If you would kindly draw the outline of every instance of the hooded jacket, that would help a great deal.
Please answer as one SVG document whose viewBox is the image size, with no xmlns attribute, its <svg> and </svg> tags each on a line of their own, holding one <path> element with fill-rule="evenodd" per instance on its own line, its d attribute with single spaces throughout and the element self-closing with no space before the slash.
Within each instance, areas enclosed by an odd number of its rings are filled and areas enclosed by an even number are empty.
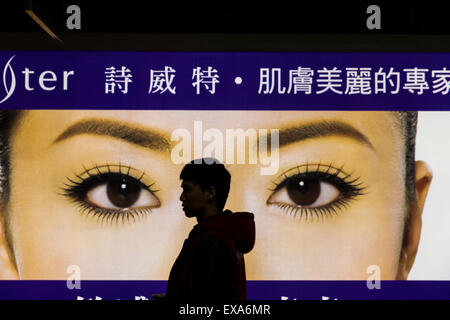
<svg viewBox="0 0 450 320">
<path fill-rule="evenodd" d="M 252 250 L 255 242 L 255 228 L 254 217 L 252 213 L 244 212 L 232 213 L 229 209 L 203 220 L 193 227 L 188 237 L 184 242 L 182 249 L 171 270 L 167 286 L 167 298 L 174 300 L 202 300 L 207 301 L 246 300 L 246 281 L 244 255 Z"/>
</svg>

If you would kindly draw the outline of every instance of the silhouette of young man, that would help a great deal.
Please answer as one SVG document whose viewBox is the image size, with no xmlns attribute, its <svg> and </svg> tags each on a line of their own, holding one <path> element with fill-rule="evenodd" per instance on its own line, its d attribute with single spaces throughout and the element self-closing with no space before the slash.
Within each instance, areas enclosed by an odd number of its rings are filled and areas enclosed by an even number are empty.
<svg viewBox="0 0 450 320">
<path fill-rule="evenodd" d="M 165 298 L 173 300 L 246 300 L 246 281 L 244 255 L 253 249 L 255 238 L 254 214 L 246 212 L 233 213 L 229 210 L 224 210 L 230 187 L 231 176 L 224 166 L 217 160 L 213 158 L 204 158 L 192 161 L 184 167 L 180 175 L 182 191 L 180 198 L 185 215 L 189 218 L 195 217 L 199 223 L 193 227 L 184 243 L 182 249 L 171 270 L 168 282 L 166 294 L 154 295 L 154 298 Z"/>
</svg>

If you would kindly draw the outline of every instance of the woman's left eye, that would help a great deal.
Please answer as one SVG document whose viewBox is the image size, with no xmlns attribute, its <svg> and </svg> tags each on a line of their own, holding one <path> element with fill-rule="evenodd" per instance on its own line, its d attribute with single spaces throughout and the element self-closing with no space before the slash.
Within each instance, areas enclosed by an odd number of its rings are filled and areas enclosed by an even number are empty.
<svg viewBox="0 0 450 320">
<path fill-rule="evenodd" d="M 86 192 L 86 200 L 87 202 L 100 208 L 108 209 L 123 210 L 146 207 L 155 207 L 159 205 L 159 200 L 149 191 L 130 179 L 125 177 L 119 177 L 117 178 L 113 178 L 92 188 Z"/>
<path fill-rule="evenodd" d="M 363 194 L 364 187 L 362 187 L 359 178 L 354 179 L 350 179 L 350 175 L 345 174 L 342 170 L 318 164 L 316 171 L 300 173 L 289 176 L 283 174 L 284 180 L 278 183 L 267 201 L 267 205 L 276 205 L 288 214 L 297 217 L 319 217 L 319 215 L 326 216 L 334 214 L 338 215 L 339 210 L 346 207 L 351 200 L 358 196 Z M 294 168 L 295 171 L 299 171 L 302 167 Z"/>
<path fill-rule="evenodd" d="M 283 203 L 306 208 L 318 207 L 322 207 L 334 202 L 338 199 L 341 193 L 334 185 L 320 180 L 316 178 L 300 177 L 293 177 L 286 180 L 284 186 L 275 191 L 269 199 L 267 203 Z"/>
</svg>

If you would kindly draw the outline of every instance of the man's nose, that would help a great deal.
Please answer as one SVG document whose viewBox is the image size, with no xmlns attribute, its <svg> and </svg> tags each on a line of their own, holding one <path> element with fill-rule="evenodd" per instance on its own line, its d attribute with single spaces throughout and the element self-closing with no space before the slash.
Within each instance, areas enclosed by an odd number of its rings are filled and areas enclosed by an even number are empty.
<svg viewBox="0 0 450 320">
<path fill-rule="evenodd" d="M 179 200 L 182 202 L 183 202 L 185 198 L 184 193 L 184 191 L 180 196 Z"/>
</svg>

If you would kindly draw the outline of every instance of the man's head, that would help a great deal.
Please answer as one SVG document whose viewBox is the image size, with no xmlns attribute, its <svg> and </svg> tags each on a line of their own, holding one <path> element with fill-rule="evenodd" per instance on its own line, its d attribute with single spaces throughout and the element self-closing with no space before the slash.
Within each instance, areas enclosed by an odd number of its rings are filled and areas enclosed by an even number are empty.
<svg viewBox="0 0 450 320">
<path fill-rule="evenodd" d="M 209 208 L 222 211 L 225 205 L 229 193 L 231 176 L 225 167 L 217 159 L 211 158 L 203 158 L 194 160 L 189 163 L 185 166 L 180 174 L 180 178 L 182 181 L 183 192 L 180 197 L 180 201 L 182 201 L 183 209 L 187 217 L 197 217 Z"/>
</svg>

